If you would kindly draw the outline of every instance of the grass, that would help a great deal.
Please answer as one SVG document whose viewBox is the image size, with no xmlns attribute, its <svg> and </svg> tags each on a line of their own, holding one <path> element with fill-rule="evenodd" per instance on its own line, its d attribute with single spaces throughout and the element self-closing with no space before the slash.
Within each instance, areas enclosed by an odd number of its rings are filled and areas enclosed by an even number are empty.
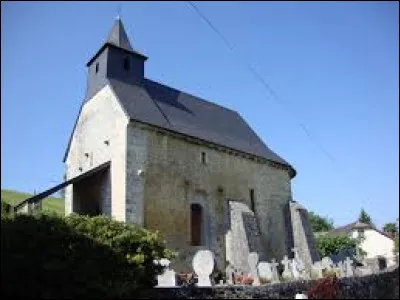
<svg viewBox="0 0 400 300">
<path fill-rule="evenodd" d="M 42 210 L 45 212 L 55 213 L 59 215 L 64 215 L 64 199 L 55 197 L 49 197 L 42 200 Z M 9 190 L 2 189 L 1 192 L 1 201 L 3 201 L 11 205 L 15 205 L 32 196 L 32 194 L 25 193 Z"/>
</svg>

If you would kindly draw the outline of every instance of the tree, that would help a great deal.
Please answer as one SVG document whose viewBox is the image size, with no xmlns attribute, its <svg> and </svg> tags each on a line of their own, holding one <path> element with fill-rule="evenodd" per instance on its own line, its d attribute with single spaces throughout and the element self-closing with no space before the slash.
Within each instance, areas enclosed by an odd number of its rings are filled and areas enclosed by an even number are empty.
<svg viewBox="0 0 400 300">
<path fill-rule="evenodd" d="M 322 217 L 315 213 L 311 211 L 308 214 L 311 225 L 313 232 L 321 232 L 328 231 L 333 229 L 333 222 L 332 220 L 325 217 Z"/>
<path fill-rule="evenodd" d="M 397 224 L 395 223 L 390 223 L 392 222 L 384 224 L 383 229 L 384 232 L 394 237 L 398 232 Z"/>
<path fill-rule="evenodd" d="M 372 221 L 371 218 L 367 212 L 366 214 L 366 212 L 362 207 L 358 221 L 366 224 L 372 225 Z"/>
<path fill-rule="evenodd" d="M 323 235 L 316 237 L 316 245 L 317 251 L 321 258 L 327 256 L 335 254 L 344 249 L 353 249 L 356 253 L 357 242 L 356 240 L 346 235 L 332 236 Z"/>
</svg>

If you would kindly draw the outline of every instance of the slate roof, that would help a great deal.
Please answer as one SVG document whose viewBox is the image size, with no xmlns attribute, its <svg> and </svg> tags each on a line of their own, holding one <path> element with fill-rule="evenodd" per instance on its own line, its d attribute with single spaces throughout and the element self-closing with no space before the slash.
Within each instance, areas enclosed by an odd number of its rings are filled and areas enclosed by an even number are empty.
<svg viewBox="0 0 400 300">
<path fill-rule="evenodd" d="M 128 117 L 133 120 L 156 126 L 218 145 L 254 155 L 289 167 L 291 177 L 295 176 L 296 172 L 290 164 L 267 147 L 241 116 L 237 112 L 159 83 L 144 78 L 140 83 L 129 83 L 115 79 L 108 78 L 106 82 L 110 85 Z M 114 24 L 104 44 L 89 62 L 87 66 L 95 59 L 104 48 L 110 45 L 141 56 L 147 60 L 147 57 L 133 49 L 130 43 L 121 20 L 119 18 Z M 68 153 L 72 137 L 72 133 L 64 158 L 64 162 Z M 85 105 L 85 99 L 81 107 Z"/>
<path fill-rule="evenodd" d="M 130 53 L 133 53 L 147 59 L 147 57 L 141 53 L 136 50 L 133 49 L 130 42 L 124 27 L 122 21 L 118 18 L 114 23 L 104 44 L 89 61 L 87 64 L 88 67 L 95 58 L 102 52 L 105 47 L 109 46 L 113 46 L 121 49 Z"/>
<path fill-rule="evenodd" d="M 370 229 L 374 230 L 383 235 L 391 239 L 393 239 L 393 238 L 389 236 L 389 235 L 382 231 L 377 229 L 375 226 L 364 223 L 357 221 L 334 229 L 328 232 L 327 235 L 329 236 L 348 235 L 350 232 L 359 228 L 362 229 Z"/>
<path fill-rule="evenodd" d="M 124 49 L 129 51 L 133 51 L 133 49 L 130 43 L 129 39 L 127 35 L 124 27 L 121 20 L 118 18 L 111 29 L 107 38 L 107 42 L 116 46 Z"/>
<path fill-rule="evenodd" d="M 264 158 L 287 166 L 291 168 L 290 164 L 269 149 L 238 113 L 234 111 L 212 103 L 186 93 L 147 79 L 140 85 L 131 84 L 113 79 L 109 79 L 109 83 L 115 93 L 128 116 L 132 119 L 160 127 L 186 135 L 193 137 Z"/>
</svg>

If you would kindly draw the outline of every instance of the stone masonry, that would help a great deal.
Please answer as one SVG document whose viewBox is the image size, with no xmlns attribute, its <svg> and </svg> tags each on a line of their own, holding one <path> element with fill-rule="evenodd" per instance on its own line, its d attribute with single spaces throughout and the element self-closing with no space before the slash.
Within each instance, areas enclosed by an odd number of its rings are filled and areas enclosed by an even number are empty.
<svg viewBox="0 0 400 300">
<path fill-rule="evenodd" d="M 90 176 L 65 188 L 65 213 L 104 214 L 120 221 L 135 223 L 160 232 L 171 249 L 178 251 L 179 257 L 170 265 L 177 271 L 191 271 L 191 260 L 198 249 L 210 249 L 215 255 L 217 266 L 220 270 L 225 268 L 227 260 L 234 260 L 242 269 L 247 269 L 247 257 L 249 252 L 257 252 L 262 260 L 281 260 L 284 255 L 289 255 L 293 246 L 303 247 L 305 259 L 313 250 L 312 236 L 308 232 L 306 212 L 300 214 L 291 208 L 291 179 L 296 173 L 293 167 L 267 147 L 239 114 L 231 110 L 144 78 L 144 65 L 147 57 L 132 49 L 121 20 L 116 20 L 107 40 L 87 64 L 89 70 L 87 92 L 73 130 L 64 159 L 66 166 L 66 180 L 75 179 L 79 175 L 84 174 Z M 230 213 L 233 206 L 241 208 L 236 212 Z M 202 240 L 198 244 L 194 232 Z"/>
</svg>

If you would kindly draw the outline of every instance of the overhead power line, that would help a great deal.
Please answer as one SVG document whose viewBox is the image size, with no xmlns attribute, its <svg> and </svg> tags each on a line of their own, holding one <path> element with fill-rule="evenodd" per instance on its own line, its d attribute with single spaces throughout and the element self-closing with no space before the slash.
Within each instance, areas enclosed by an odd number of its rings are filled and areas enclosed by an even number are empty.
<svg viewBox="0 0 400 300">
<path fill-rule="evenodd" d="M 202 20 L 206 22 L 209 26 L 222 40 L 225 44 L 239 59 L 239 60 L 261 84 L 277 103 L 284 106 L 284 107 L 292 116 L 297 122 L 299 127 L 314 145 L 318 147 L 331 162 L 334 165 L 339 163 L 337 159 L 318 142 L 316 138 L 314 138 L 310 131 L 296 116 L 289 106 L 274 90 L 254 68 L 237 52 L 235 48 L 216 26 L 212 23 L 210 19 L 202 12 L 200 10 L 196 4 L 191 1 L 186 1 L 191 8 L 199 15 Z M 337 168 L 338 172 L 343 172 L 343 168 Z M 362 199 L 362 205 L 364 205 L 364 201 Z M 359 191 L 355 191 L 356 193 Z"/>
<path fill-rule="evenodd" d="M 228 40 L 212 23 L 199 9 L 192 1 L 186 1 L 196 12 L 212 29 L 224 42 L 227 46 L 234 54 L 240 58 L 241 63 L 245 65 L 245 66 L 253 75 L 264 87 L 267 91 L 272 97 L 276 101 L 280 104 L 284 104 L 285 103 L 272 88 L 264 79 L 248 62 L 244 60 L 242 56 L 238 54 L 232 44 Z M 312 135 L 305 125 L 300 122 L 298 124 L 301 129 L 313 142 L 332 162 L 336 161 L 332 155 L 319 143 L 317 141 Z M 297 119 L 293 112 L 289 108 L 286 103 L 285 107 L 292 115 L 293 117 Z"/>
</svg>

